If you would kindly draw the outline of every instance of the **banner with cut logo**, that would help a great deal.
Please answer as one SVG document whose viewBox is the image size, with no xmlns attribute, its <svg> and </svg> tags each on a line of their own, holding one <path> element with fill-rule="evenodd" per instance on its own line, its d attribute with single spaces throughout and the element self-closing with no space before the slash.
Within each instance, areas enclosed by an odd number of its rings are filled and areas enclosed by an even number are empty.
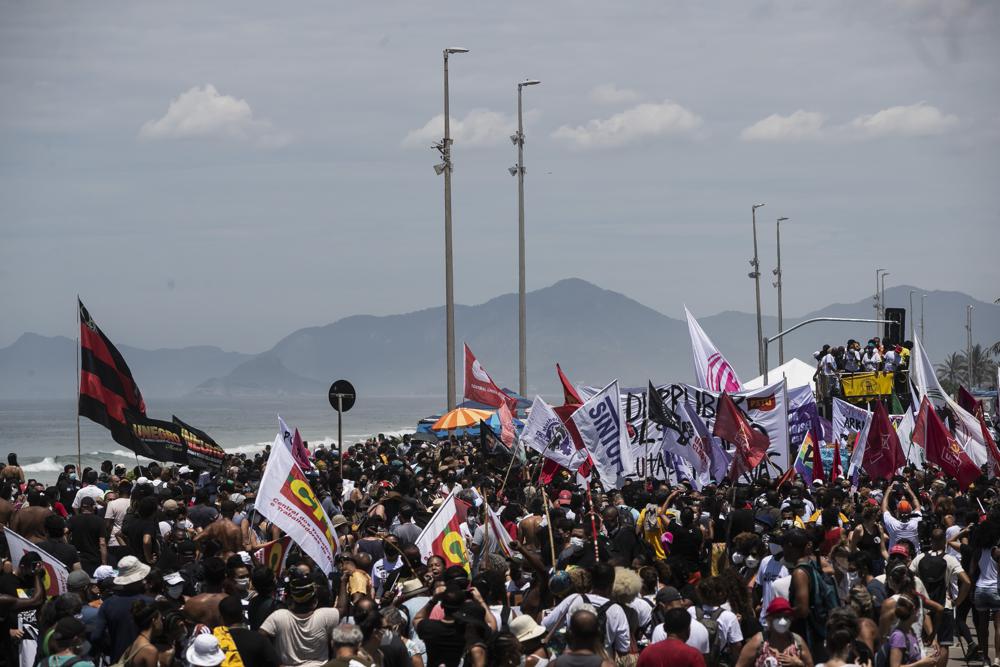
<svg viewBox="0 0 1000 667">
<path fill-rule="evenodd" d="M 257 494 L 258 501 L 256 508 L 260 514 L 283 530 L 317 565 L 325 573 L 333 572 L 335 556 L 340 549 L 339 541 L 324 510 L 301 469 L 296 463 L 279 433 L 274 441 Z"/>
<path fill-rule="evenodd" d="M 4 529 L 12 564 L 15 570 L 20 566 L 21 560 L 27 552 L 36 552 L 41 558 L 40 566 L 44 571 L 43 583 L 46 593 L 46 597 L 53 597 L 68 592 L 68 580 L 69 572 L 62 562 L 17 533 L 6 527 Z"/>
<path fill-rule="evenodd" d="M 460 566 L 471 572 L 467 546 L 460 527 L 461 521 L 454 492 L 445 499 L 416 540 L 416 545 L 419 549 L 424 562 L 433 555 L 441 557 L 445 562 L 445 567 Z"/>
</svg>

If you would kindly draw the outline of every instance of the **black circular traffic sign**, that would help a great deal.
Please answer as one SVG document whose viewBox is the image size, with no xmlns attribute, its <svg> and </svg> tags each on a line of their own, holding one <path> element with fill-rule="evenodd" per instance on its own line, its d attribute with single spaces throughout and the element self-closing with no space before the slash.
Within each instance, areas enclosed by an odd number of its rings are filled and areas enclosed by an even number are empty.
<svg viewBox="0 0 1000 667">
<path fill-rule="evenodd" d="M 336 410 L 349 411 L 355 403 L 356 395 L 353 385 L 348 380 L 338 380 L 332 384 L 329 390 L 329 401 L 332 407 Z"/>
</svg>

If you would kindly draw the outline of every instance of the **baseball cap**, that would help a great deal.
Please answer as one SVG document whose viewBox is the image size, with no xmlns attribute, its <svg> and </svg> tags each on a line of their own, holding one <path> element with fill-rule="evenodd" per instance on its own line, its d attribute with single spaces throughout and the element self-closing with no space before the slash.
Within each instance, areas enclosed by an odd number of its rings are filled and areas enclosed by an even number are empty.
<svg viewBox="0 0 1000 667">
<path fill-rule="evenodd" d="M 559 492 L 557 499 L 557 504 L 564 505 L 569 505 L 572 499 L 572 495 L 571 492 L 567 490 L 564 490 Z"/>
<path fill-rule="evenodd" d="M 176 500 L 172 499 L 168 499 L 163 502 L 162 507 L 164 511 L 169 512 L 178 510 L 179 506 Z"/>
<path fill-rule="evenodd" d="M 70 572 L 67 578 L 67 589 L 78 589 L 88 587 L 92 582 L 91 578 L 84 570 L 75 570 Z"/>
<path fill-rule="evenodd" d="M 792 614 L 794 610 L 789 601 L 785 597 L 775 597 L 768 606 L 766 612 L 766 616 Z"/>
<path fill-rule="evenodd" d="M 912 512 L 912 507 L 909 501 L 905 500 L 900 500 L 897 505 L 897 510 L 901 513 L 908 513 Z"/>
<path fill-rule="evenodd" d="M 662 603 L 668 603 L 684 599 L 683 595 L 675 587 L 669 586 L 665 586 L 657 591 L 655 595 L 655 601 Z"/>
<path fill-rule="evenodd" d="M 898 544 L 890 548 L 889 555 L 901 555 L 909 558 L 910 555 L 908 550 L 904 545 Z"/>
</svg>

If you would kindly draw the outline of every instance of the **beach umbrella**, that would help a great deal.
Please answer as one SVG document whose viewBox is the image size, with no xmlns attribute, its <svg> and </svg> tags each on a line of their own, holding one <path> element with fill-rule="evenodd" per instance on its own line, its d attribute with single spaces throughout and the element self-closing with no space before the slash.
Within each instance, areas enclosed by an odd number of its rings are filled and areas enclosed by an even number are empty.
<svg viewBox="0 0 1000 667">
<path fill-rule="evenodd" d="M 431 428 L 434 431 L 450 431 L 475 425 L 482 421 L 489 419 L 492 413 L 490 411 L 467 408 L 457 408 L 445 414 L 435 422 Z"/>
</svg>

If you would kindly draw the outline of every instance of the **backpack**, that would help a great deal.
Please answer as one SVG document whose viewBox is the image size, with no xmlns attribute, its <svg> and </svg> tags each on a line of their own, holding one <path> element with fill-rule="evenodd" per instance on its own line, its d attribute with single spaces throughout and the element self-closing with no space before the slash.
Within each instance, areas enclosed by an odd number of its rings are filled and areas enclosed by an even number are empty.
<svg viewBox="0 0 1000 667">
<path fill-rule="evenodd" d="M 724 638 L 720 632 L 720 627 L 719 620 L 724 610 L 721 606 L 710 612 L 706 612 L 702 607 L 698 612 L 698 619 L 706 629 L 708 633 L 710 651 L 708 655 L 707 664 L 718 665 L 729 655 L 724 653 Z"/>
<path fill-rule="evenodd" d="M 929 599 L 940 604 L 945 605 L 947 590 L 947 562 L 943 555 L 932 555 L 926 552 L 920 560 L 917 569 L 917 574 L 925 586 Z"/>
<path fill-rule="evenodd" d="M 814 560 L 796 567 L 806 570 L 810 584 L 810 612 L 807 625 L 807 641 L 812 642 L 816 638 L 826 639 L 826 626 L 829 614 L 832 610 L 840 606 L 840 602 L 835 583 L 832 576 L 823 572 Z"/>
<path fill-rule="evenodd" d="M 617 654 L 614 648 L 614 643 L 613 638 L 610 638 L 607 631 L 607 612 L 613 606 L 620 606 L 612 600 L 608 600 L 607 602 L 596 608 L 596 612 L 600 639 L 605 647 L 609 647 L 610 653 Z M 632 636 L 632 620 L 629 618 L 630 639 L 630 644 L 634 645 L 634 639 Z M 584 602 L 588 604 L 592 604 L 586 594 L 581 595 Z M 634 623 L 638 624 L 637 615 Z M 628 612 L 625 612 L 628 619 Z"/>
</svg>

